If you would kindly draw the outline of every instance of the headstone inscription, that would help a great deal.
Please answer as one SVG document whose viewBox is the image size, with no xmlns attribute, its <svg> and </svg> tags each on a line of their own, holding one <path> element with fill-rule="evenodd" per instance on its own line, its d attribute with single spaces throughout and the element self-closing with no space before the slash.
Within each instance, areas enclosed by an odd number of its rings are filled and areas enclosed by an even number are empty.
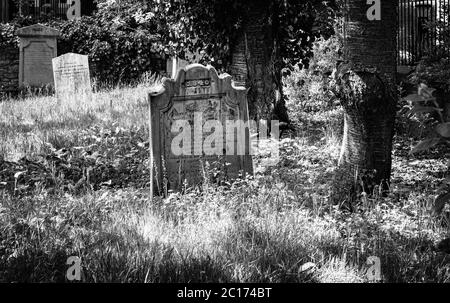
<svg viewBox="0 0 450 303">
<path fill-rule="evenodd" d="M 205 66 L 198 64 L 192 64 L 178 71 L 176 79 L 164 78 L 161 91 L 150 94 L 151 128 L 152 155 L 155 183 L 161 191 L 165 183 L 171 190 L 179 190 L 183 185 L 194 186 L 200 184 L 204 178 L 202 173 L 206 167 L 217 170 L 228 179 L 234 179 L 240 176 L 253 173 L 252 158 L 250 154 L 250 145 L 247 97 L 247 90 L 243 87 L 235 87 L 229 74 L 218 75 L 217 71 L 211 66 Z"/>
<path fill-rule="evenodd" d="M 54 82 L 52 68 L 52 59 L 57 56 L 57 43 L 56 39 L 60 33 L 54 29 L 40 24 L 36 24 L 16 30 L 16 35 L 20 37 L 19 74 L 19 86 L 22 87 L 26 86 L 37 87 L 48 85 L 53 85 Z"/>
<path fill-rule="evenodd" d="M 72 53 L 68 53 L 55 58 L 52 60 L 55 85 L 55 90 L 58 100 L 61 100 L 65 98 L 71 98 L 75 97 L 90 100 L 92 99 L 92 93 L 88 57 L 89 56 Z"/>
</svg>

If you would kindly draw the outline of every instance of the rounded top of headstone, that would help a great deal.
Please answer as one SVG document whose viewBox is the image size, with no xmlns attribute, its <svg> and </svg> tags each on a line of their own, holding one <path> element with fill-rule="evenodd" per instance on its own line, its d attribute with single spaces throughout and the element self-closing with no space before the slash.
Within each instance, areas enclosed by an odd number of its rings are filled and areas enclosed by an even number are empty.
<svg viewBox="0 0 450 303">
<path fill-rule="evenodd" d="M 35 24 L 33 25 L 21 28 L 16 31 L 16 35 L 20 37 L 37 37 L 35 36 L 42 37 L 57 37 L 61 34 L 60 33 L 59 31 L 53 28 L 45 26 L 41 24 Z"/>
<path fill-rule="evenodd" d="M 181 78 L 185 79 L 196 78 L 203 76 L 219 78 L 220 79 L 224 79 L 232 76 L 225 73 L 220 75 L 219 75 L 217 71 L 214 67 L 210 65 L 205 65 L 207 66 L 197 63 L 192 63 L 179 70 L 176 77 L 174 78 L 179 82 Z"/>
<path fill-rule="evenodd" d="M 76 53 L 69 52 L 61 55 L 55 58 L 52 59 L 56 61 L 61 60 L 77 60 L 88 58 L 88 57 L 89 56 Z"/>
</svg>

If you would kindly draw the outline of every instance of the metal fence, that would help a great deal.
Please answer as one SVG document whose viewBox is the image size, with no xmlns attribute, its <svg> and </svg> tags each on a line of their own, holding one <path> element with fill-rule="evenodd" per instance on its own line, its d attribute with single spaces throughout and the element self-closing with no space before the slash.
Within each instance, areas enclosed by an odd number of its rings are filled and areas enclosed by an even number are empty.
<svg viewBox="0 0 450 303">
<path fill-rule="evenodd" d="M 22 5 L 15 4 L 10 0 L 0 0 L 0 7 L 2 19 L 1 22 L 6 22 L 19 15 L 26 16 L 30 16 L 37 21 L 44 19 L 60 19 L 64 20 L 67 19 L 67 12 L 69 8 L 74 5 L 74 1 L 62 0 L 31 0 L 22 1 Z M 88 0 L 81 0 L 81 15 L 91 15 L 96 8 L 96 1 Z"/>
<path fill-rule="evenodd" d="M 424 0 L 420 1 L 404 0 L 400 0 L 398 10 L 399 25 L 398 34 L 398 65 L 414 65 L 427 53 L 439 47 L 442 49 L 443 43 L 446 38 L 443 31 L 436 27 L 428 27 L 429 22 L 438 22 L 444 27 L 449 27 L 449 18 L 448 9 L 450 4 L 450 0 Z"/>
<path fill-rule="evenodd" d="M 444 27 L 450 27 L 449 14 L 450 0 L 399 0 L 398 13 L 398 59 L 398 65 L 414 65 L 429 51 L 438 48 L 442 48 L 445 38 L 449 43 L 450 37 L 444 37 L 444 32 L 435 28 L 431 28 L 427 27 L 428 22 L 438 22 Z M 1 22 L 5 22 L 20 14 L 24 16 L 31 16 L 36 20 L 49 19 L 67 19 L 66 13 L 73 1 L 63 0 L 22 0 L 23 5 L 20 8 L 13 4 L 13 0 L 0 0 L 0 14 Z M 90 15 L 96 8 L 96 0 L 81 0 L 81 15 Z M 447 54 L 450 54 L 450 49 L 447 49 Z"/>
</svg>

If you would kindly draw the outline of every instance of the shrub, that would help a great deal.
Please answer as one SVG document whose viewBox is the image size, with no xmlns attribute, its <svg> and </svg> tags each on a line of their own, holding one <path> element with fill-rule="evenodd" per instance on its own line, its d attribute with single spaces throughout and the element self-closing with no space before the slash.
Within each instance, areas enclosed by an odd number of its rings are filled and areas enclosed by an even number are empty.
<svg viewBox="0 0 450 303">
<path fill-rule="evenodd" d="M 444 117 L 450 116 L 450 103 L 448 97 L 450 93 L 450 59 L 434 54 L 422 59 L 409 79 L 414 85 L 419 85 L 423 83 L 430 87 L 436 88 L 435 96 L 440 108 L 442 108 Z"/>
<path fill-rule="evenodd" d="M 434 147 L 440 143 L 444 142 L 448 144 L 450 143 L 450 118 L 443 114 L 444 110 L 437 101 L 437 99 L 434 95 L 437 89 L 431 88 L 422 83 L 419 86 L 417 94 L 409 95 L 404 99 L 410 103 L 404 107 L 409 115 L 410 116 L 414 116 L 424 125 L 427 132 L 426 138 L 419 142 L 411 151 L 412 154 L 426 151 Z M 440 215 L 443 211 L 446 204 L 450 202 L 450 193 L 448 177 L 443 187 L 442 185 L 438 191 L 441 194 L 434 200 L 433 213 L 436 215 Z M 450 103 L 447 96 L 446 104 Z M 436 114 L 433 116 L 429 114 Z"/>
<path fill-rule="evenodd" d="M 287 106 L 289 110 L 293 113 L 293 119 L 295 122 L 295 115 L 301 112 L 308 111 L 317 111 L 326 108 L 332 107 L 335 103 L 336 99 L 329 87 L 329 80 L 336 63 L 340 59 L 341 42 L 339 36 L 334 36 L 328 39 L 321 38 L 313 45 L 313 56 L 307 69 L 296 68 L 293 73 L 286 77 L 284 81 L 284 86 L 285 92 L 288 97 Z"/>
<path fill-rule="evenodd" d="M 16 27 L 12 24 L 1 24 L 0 22 L 0 47 L 3 47 L 14 46 L 18 47 L 18 38 L 14 33 L 16 29 Z"/>
<path fill-rule="evenodd" d="M 97 18 L 96 16 L 90 17 L 86 16 L 78 20 L 68 21 L 57 24 L 61 32 L 61 37 L 59 41 L 58 50 L 60 54 L 71 52 L 84 54 L 89 56 L 93 74 L 101 83 L 128 83 L 139 80 L 142 75 L 151 70 L 155 66 L 152 60 L 157 52 L 155 38 L 144 32 L 127 29 L 117 26 L 111 21 Z"/>
<path fill-rule="evenodd" d="M 409 79 L 414 85 L 418 86 L 424 84 L 435 89 L 434 95 L 439 106 L 443 111 L 442 113 L 446 121 L 450 116 L 450 101 L 447 97 L 450 93 L 450 29 L 445 21 L 440 20 L 427 24 L 429 30 L 433 32 L 431 36 L 436 36 L 440 42 L 438 45 L 427 50 L 427 54 L 421 59 L 414 72 L 410 75 Z M 443 7 L 443 15 L 447 15 L 449 11 L 449 7 Z"/>
<path fill-rule="evenodd" d="M 437 100 L 433 95 L 437 89 L 429 88 L 426 84 L 419 84 L 418 93 L 409 95 L 404 98 L 410 104 L 405 105 L 402 111 L 407 113 L 408 117 L 413 117 L 421 123 L 427 130 L 428 135 L 426 139 L 420 142 L 417 146 L 412 149 L 411 153 L 414 153 L 426 150 L 438 144 L 443 139 L 450 138 L 450 124 L 448 119 L 449 118 L 443 115 L 444 110 L 437 101 Z"/>
<path fill-rule="evenodd" d="M 19 38 L 15 35 L 15 31 L 20 28 L 31 25 L 37 23 L 33 18 L 29 17 L 18 17 L 6 24 L 0 23 L 0 47 L 9 47 L 7 46 L 19 47 Z"/>
<path fill-rule="evenodd" d="M 97 79 L 100 84 L 116 84 L 120 83 L 129 84 L 140 80 L 145 73 L 156 71 L 159 58 L 164 58 L 164 52 L 156 36 L 127 23 L 116 22 L 113 15 L 97 13 L 92 16 L 84 16 L 80 19 L 64 21 L 56 20 L 39 20 L 40 23 L 57 29 L 61 31 L 61 35 L 58 41 L 58 55 L 71 52 L 88 55 L 91 67 L 91 75 Z M 19 38 L 13 33 L 19 28 L 33 24 L 38 21 L 30 17 L 20 17 L 7 24 L 0 24 L 0 47 L 11 45 L 19 47 Z"/>
</svg>

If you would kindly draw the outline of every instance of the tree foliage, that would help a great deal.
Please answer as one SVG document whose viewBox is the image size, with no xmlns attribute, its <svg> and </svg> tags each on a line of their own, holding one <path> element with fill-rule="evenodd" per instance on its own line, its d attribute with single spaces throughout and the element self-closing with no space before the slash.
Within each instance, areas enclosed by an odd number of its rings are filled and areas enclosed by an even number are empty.
<svg viewBox="0 0 450 303">
<path fill-rule="evenodd" d="M 158 50 L 162 53 L 184 57 L 187 50 L 193 53 L 198 52 L 201 56 L 200 61 L 211 63 L 218 67 L 227 67 L 230 63 L 230 51 L 233 47 L 237 37 L 242 30 L 250 10 L 252 1 L 234 0 L 187 0 L 153 1 L 135 0 L 113 1 L 101 0 L 99 4 L 99 17 L 104 20 L 113 19 L 118 31 L 124 29 L 144 32 L 151 35 L 158 35 L 160 43 Z M 299 63 L 306 63 L 312 43 L 317 36 L 331 34 L 336 5 L 334 0 L 321 1 L 317 0 L 260 0 L 257 5 L 266 6 L 271 13 L 267 21 L 274 29 L 276 42 L 279 43 L 280 55 L 283 59 L 280 67 L 292 67 Z"/>
<path fill-rule="evenodd" d="M 94 75 L 100 82 L 115 83 L 137 80 L 145 72 L 153 69 L 152 55 L 158 54 L 164 57 L 174 55 L 183 58 L 189 53 L 199 54 L 200 58 L 194 58 L 195 61 L 212 64 L 219 70 L 230 72 L 233 49 L 236 45 L 238 36 L 242 33 L 252 9 L 255 5 L 265 7 L 269 13 L 266 22 L 273 33 L 273 45 L 262 45 L 261 47 L 273 47 L 277 58 L 273 63 L 273 69 L 280 75 L 282 70 L 289 72 L 298 64 L 307 64 L 315 37 L 322 35 L 326 36 L 332 33 L 332 25 L 334 16 L 335 0 L 320 1 L 316 0 L 254 0 L 250 1 L 238 0 L 171 0 L 167 1 L 153 0 L 124 0 L 118 1 L 98 0 L 98 9 L 93 16 L 71 21 L 36 20 L 29 16 L 15 18 L 11 26 L 0 29 L 0 43 L 10 43 L 15 42 L 13 32 L 17 28 L 39 22 L 61 30 L 62 35 L 58 43 L 58 53 L 74 52 L 89 55 Z"/>
</svg>

